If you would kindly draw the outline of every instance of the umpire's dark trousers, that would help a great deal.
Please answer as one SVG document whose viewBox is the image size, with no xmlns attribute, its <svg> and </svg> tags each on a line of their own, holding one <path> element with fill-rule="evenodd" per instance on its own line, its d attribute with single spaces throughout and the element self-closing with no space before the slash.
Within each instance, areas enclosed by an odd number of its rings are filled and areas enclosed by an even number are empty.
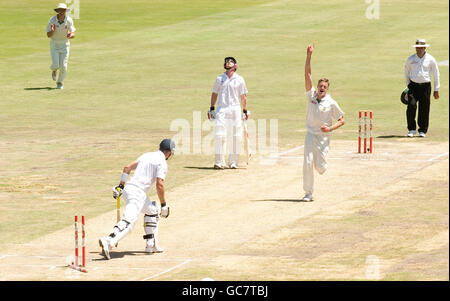
<svg viewBox="0 0 450 301">
<path fill-rule="evenodd" d="M 408 97 L 408 102 L 406 114 L 408 130 L 416 130 L 416 123 L 415 119 L 417 108 L 418 106 L 418 116 L 417 123 L 419 128 L 418 131 L 420 132 L 427 133 L 429 122 L 430 103 L 431 87 L 431 83 L 416 83 L 411 81 L 408 86 L 409 90 Z"/>
</svg>

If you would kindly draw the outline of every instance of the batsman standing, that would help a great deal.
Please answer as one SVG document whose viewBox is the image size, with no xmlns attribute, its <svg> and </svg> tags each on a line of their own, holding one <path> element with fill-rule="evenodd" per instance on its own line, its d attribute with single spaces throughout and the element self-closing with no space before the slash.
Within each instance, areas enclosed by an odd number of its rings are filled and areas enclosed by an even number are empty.
<svg viewBox="0 0 450 301">
<path fill-rule="evenodd" d="M 335 100 L 327 93 L 330 85 L 328 78 L 322 78 L 318 81 L 317 90 L 312 86 L 311 67 L 311 59 L 314 48 L 314 44 L 307 47 L 307 56 L 305 66 L 305 84 L 306 94 L 308 101 L 307 105 L 306 128 L 307 130 L 304 147 L 303 178 L 303 187 L 305 194 L 301 201 L 312 201 L 314 178 L 314 167 L 321 175 L 327 170 L 327 158 L 330 141 L 330 132 L 344 125 L 345 121 L 343 116 L 344 114 Z M 332 124 L 333 119 L 337 120 L 336 124 Z"/>
<path fill-rule="evenodd" d="M 48 39 L 50 37 L 50 49 L 52 61 L 50 68 L 52 71 L 52 79 L 57 82 L 57 89 L 63 89 L 63 82 L 67 73 L 69 54 L 70 44 L 69 40 L 74 38 L 76 29 L 75 28 L 72 18 L 66 15 L 66 12 L 70 11 L 65 3 L 60 3 L 57 8 L 53 9 L 57 12 L 57 15 L 52 17 L 49 21 L 46 30 Z M 59 74 L 57 77 L 57 72 L 59 69 Z"/>
<path fill-rule="evenodd" d="M 145 234 L 143 237 L 146 241 L 145 253 L 159 253 L 164 250 L 158 246 L 158 230 L 159 216 L 166 218 L 170 215 L 165 196 L 164 182 L 168 169 L 166 161 L 175 151 L 175 143 L 170 139 L 164 139 L 160 144 L 159 151 L 146 153 L 124 167 L 119 185 L 113 187 L 113 197 L 116 199 L 123 195 L 126 201 L 126 203 L 122 218 L 114 227 L 110 235 L 99 239 L 99 243 L 105 257 L 110 260 L 110 252 L 113 246 L 115 245 L 131 231 L 137 220 L 140 212 L 144 212 L 144 226 Z M 158 209 L 155 201 L 151 201 L 147 195 L 148 191 L 156 181 L 156 189 L 160 203 L 161 209 L 160 215 Z M 128 182 L 127 181 L 129 175 L 132 170 L 135 170 L 132 176 Z"/>
<path fill-rule="evenodd" d="M 224 62 L 225 72 L 217 77 L 212 90 L 210 106 L 208 113 L 208 117 L 211 121 L 215 120 L 215 136 L 214 140 L 215 158 L 214 169 L 224 169 L 226 165 L 225 160 L 226 147 L 228 141 L 228 151 L 229 155 L 228 162 L 228 167 L 234 169 L 238 168 L 240 151 L 242 139 L 242 118 L 248 120 L 247 101 L 247 95 L 248 91 L 243 77 L 238 75 L 236 71 L 238 67 L 237 60 L 233 57 L 225 57 Z M 241 105 L 242 104 L 243 113 L 241 116 Z M 214 109 L 217 101 L 217 110 Z"/>
</svg>

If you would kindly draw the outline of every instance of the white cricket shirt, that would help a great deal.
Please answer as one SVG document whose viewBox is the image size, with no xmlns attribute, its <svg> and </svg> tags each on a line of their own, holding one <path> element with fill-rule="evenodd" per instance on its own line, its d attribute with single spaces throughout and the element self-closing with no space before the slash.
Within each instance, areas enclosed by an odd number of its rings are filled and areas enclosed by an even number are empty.
<svg viewBox="0 0 450 301">
<path fill-rule="evenodd" d="M 160 151 L 155 152 L 149 152 L 142 155 L 137 159 L 138 164 L 131 178 L 126 184 L 132 184 L 139 187 L 147 194 L 152 185 L 156 182 L 156 178 L 165 179 L 168 169 L 168 168 L 164 153 Z"/>
<path fill-rule="evenodd" d="M 416 83 L 424 83 L 431 82 L 431 75 L 434 79 L 434 91 L 439 91 L 440 87 L 440 83 L 439 79 L 440 75 L 439 72 L 438 65 L 434 57 L 427 53 L 421 58 L 416 55 L 418 54 L 411 55 L 407 60 L 405 66 L 405 74 L 406 86 L 412 81 Z"/>
<path fill-rule="evenodd" d="M 328 93 L 320 102 L 317 99 L 317 95 L 316 91 L 313 86 L 312 89 L 305 93 L 308 99 L 307 111 L 306 120 L 306 125 L 307 131 L 315 135 L 330 135 L 330 132 L 326 133 L 321 131 L 321 126 L 324 125 L 328 126 L 332 126 L 332 121 L 333 119 L 337 120 L 344 116 L 344 112 L 340 108 L 336 101 L 332 99 Z"/>
<path fill-rule="evenodd" d="M 68 37 L 67 39 L 67 34 L 70 32 L 75 32 L 76 30 L 72 18 L 68 16 L 65 16 L 65 18 L 63 22 L 59 22 L 57 17 L 56 15 L 51 18 L 50 19 L 47 26 L 46 31 L 49 32 L 51 31 L 51 25 L 54 24 L 55 26 L 55 31 L 51 38 L 52 41 L 59 44 L 66 43 L 70 43 Z"/>
<path fill-rule="evenodd" d="M 231 78 L 229 78 L 225 72 L 217 77 L 213 87 L 212 92 L 218 94 L 218 102 L 217 104 L 218 108 L 221 108 L 233 106 L 240 106 L 240 96 L 248 93 L 246 86 L 245 81 L 242 77 L 235 72 Z"/>
</svg>

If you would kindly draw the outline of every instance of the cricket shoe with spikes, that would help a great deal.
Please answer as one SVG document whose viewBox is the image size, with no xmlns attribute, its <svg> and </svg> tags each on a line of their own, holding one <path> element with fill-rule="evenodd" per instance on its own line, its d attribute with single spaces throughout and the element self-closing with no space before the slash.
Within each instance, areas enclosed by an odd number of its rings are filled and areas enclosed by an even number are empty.
<svg viewBox="0 0 450 301">
<path fill-rule="evenodd" d="M 301 199 L 301 201 L 306 202 L 312 202 L 313 200 L 312 194 L 310 193 L 306 193 Z"/>
<path fill-rule="evenodd" d="M 219 170 L 223 170 L 225 167 L 223 165 L 219 164 L 215 163 L 217 164 L 214 164 L 214 169 Z"/>
<path fill-rule="evenodd" d="M 161 253 L 165 250 L 159 246 L 157 242 L 156 243 L 154 239 L 150 239 L 148 240 L 147 241 L 145 251 L 147 253 L 152 253 L 150 254 L 157 253 Z"/>
<path fill-rule="evenodd" d="M 99 244 L 102 249 L 102 255 L 103 255 L 109 260 L 111 259 L 110 252 L 110 247 L 108 239 L 105 237 L 103 237 L 99 239 Z"/>
</svg>

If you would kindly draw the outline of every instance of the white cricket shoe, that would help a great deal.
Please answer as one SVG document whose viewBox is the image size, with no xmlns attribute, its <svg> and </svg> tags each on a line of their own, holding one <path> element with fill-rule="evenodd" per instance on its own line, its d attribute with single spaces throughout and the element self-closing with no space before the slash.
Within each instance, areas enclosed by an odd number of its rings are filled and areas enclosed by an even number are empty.
<svg viewBox="0 0 450 301">
<path fill-rule="evenodd" d="M 426 134 L 423 132 L 419 132 L 419 136 L 422 137 L 426 137 Z"/>
<path fill-rule="evenodd" d="M 312 194 L 308 193 L 306 193 L 301 200 L 302 201 L 306 202 L 310 202 L 313 201 Z"/>
<path fill-rule="evenodd" d="M 214 164 L 214 169 L 218 169 L 222 170 L 225 168 L 220 164 Z"/>
<path fill-rule="evenodd" d="M 147 253 L 162 253 L 164 250 L 158 244 L 154 242 L 154 239 L 150 239 L 148 240 L 147 241 L 145 251 Z"/>
<path fill-rule="evenodd" d="M 108 260 L 111 259 L 110 252 L 110 248 L 108 239 L 105 237 L 103 237 L 99 239 L 99 244 L 102 249 L 102 255 L 104 255 Z"/>
<path fill-rule="evenodd" d="M 57 89 L 63 89 L 64 87 L 62 83 L 57 83 Z"/>
<path fill-rule="evenodd" d="M 412 130 L 408 131 L 408 132 L 407 136 L 410 137 L 415 137 L 413 136 L 417 133 L 416 132 L 415 130 Z"/>
<path fill-rule="evenodd" d="M 53 81 L 56 81 L 57 73 L 57 71 L 55 70 L 53 71 L 52 72 L 52 77 Z"/>
<path fill-rule="evenodd" d="M 230 164 L 229 168 L 232 169 L 237 169 L 237 167 L 236 163 L 231 163 L 233 164 Z"/>
</svg>

